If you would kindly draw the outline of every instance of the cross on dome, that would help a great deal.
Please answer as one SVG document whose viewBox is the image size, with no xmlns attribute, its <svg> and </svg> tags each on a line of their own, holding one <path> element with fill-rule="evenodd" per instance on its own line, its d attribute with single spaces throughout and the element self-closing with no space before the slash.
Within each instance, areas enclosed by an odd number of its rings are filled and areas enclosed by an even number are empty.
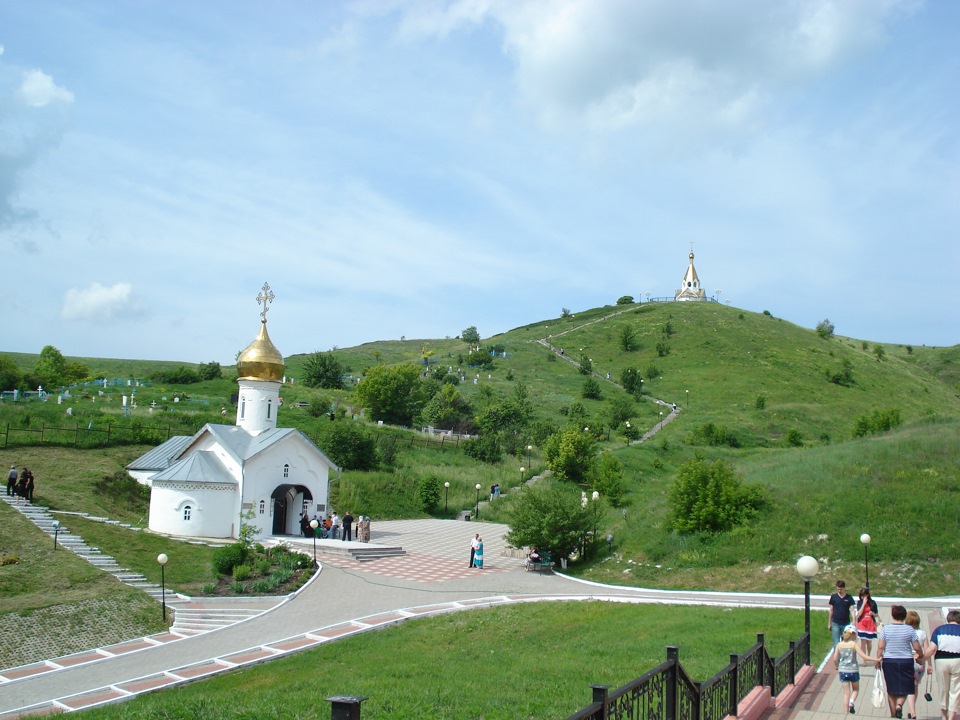
<svg viewBox="0 0 960 720">
<path fill-rule="evenodd" d="M 263 304 L 263 309 L 260 314 L 261 318 L 261 322 L 266 323 L 266 315 L 269 309 L 269 303 L 273 302 L 275 295 L 266 281 L 257 297 L 258 305 Z"/>
</svg>

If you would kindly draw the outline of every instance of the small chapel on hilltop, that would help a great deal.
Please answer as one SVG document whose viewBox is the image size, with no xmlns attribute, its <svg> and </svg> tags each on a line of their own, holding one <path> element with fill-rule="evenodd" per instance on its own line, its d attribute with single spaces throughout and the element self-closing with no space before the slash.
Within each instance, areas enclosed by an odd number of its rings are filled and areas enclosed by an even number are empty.
<svg viewBox="0 0 960 720">
<path fill-rule="evenodd" d="M 256 539 L 277 535 L 300 535 L 300 515 L 326 515 L 330 472 L 339 473 L 339 468 L 304 434 L 297 429 L 276 427 L 280 404 L 280 389 L 285 373 L 284 359 L 267 334 L 267 311 L 275 296 L 266 282 L 256 300 L 263 306 L 258 337 L 239 354 L 237 365 L 239 389 L 235 425 L 205 424 L 195 435 L 173 437 L 126 466 L 132 476 L 151 487 L 148 529 L 161 533 L 190 537 L 238 538 L 241 522 L 254 527 Z"/>
<path fill-rule="evenodd" d="M 706 300 L 705 292 L 702 287 L 694 265 L 694 254 L 691 243 L 691 250 L 689 254 L 689 265 L 684 275 L 681 288 L 675 291 L 675 301 L 702 301 Z"/>
</svg>

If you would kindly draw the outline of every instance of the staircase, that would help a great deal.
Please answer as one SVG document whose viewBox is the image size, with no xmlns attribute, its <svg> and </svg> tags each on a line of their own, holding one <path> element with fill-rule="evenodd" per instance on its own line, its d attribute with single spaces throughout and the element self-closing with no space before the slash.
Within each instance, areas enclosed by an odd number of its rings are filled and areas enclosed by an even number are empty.
<svg viewBox="0 0 960 720">
<path fill-rule="evenodd" d="M 360 547 L 338 547 L 332 543 L 317 544 L 317 555 L 324 555 L 340 557 L 348 557 L 359 562 L 369 562 L 390 557 L 397 557 L 406 555 L 406 551 L 401 546 L 387 546 L 375 545 Z"/>
</svg>

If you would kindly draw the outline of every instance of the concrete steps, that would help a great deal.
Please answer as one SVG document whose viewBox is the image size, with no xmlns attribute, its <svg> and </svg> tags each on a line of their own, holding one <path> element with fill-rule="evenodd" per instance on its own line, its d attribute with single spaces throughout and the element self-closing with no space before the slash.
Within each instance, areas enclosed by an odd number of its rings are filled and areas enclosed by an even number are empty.
<svg viewBox="0 0 960 720">
<path fill-rule="evenodd" d="M 370 545 L 358 546 L 345 544 L 341 547 L 334 543 L 326 543 L 322 546 L 318 545 L 316 550 L 318 556 L 323 555 L 343 557 L 348 557 L 360 562 L 369 562 L 388 557 L 396 557 L 406 555 L 406 551 L 401 546 L 390 546 Z"/>
</svg>

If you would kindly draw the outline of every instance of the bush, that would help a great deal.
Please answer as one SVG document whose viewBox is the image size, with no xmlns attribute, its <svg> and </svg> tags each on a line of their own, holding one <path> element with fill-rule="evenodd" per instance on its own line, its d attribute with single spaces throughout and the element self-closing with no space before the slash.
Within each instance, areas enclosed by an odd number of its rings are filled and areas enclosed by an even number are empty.
<svg viewBox="0 0 960 720">
<path fill-rule="evenodd" d="M 101 496 L 108 497 L 117 502 L 135 509 L 147 510 L 150 497 L 150 488 L 138 482 L 124 470 L 120 469 L 112 475 L 107 475 L 94 483 L 95 488 Z"/>
<path fill-rule="evenodd" d="M 847 387 L 854 386 L 854 381 L 852 369 L 852 362 L 848 359 L 844 359 L 840 370 L 831 372 L 830 370 L 825 371 L 827 379 L 832 383 Z"/>
<path fill-rule="evenodd" d="M 350 422 L 321 423 L 318 444 L 327 456 L 340 467 L 350 470 L 370 470 L 375 468 L 377 463 L 376 442 L 371 433 L 363 427 Z"/>
<path fill-rule="evenodd" d="M 816 329 L 817 334 L 823 339 L 828 339 L 833 336 L 835 328 L 833 324 L 827 318 L 818 323 Z"/>
<path fill-rule="evenodd" d="M 421 506 L 424 511 L 429 513 L 438 506 L 441 495 L 440 489 L 441 485 L 438 479 L 434 475 L 429 477 L 421 478 L 418 482 L 418 494 Z"/>
<path fill-rule="evenodd" d="M 887 432 L 902 424 L 902 418 L 899 409 L 889 409 L 885 410 L 875 409 L 868 415 L 860 416 L 855 423 L 853 433 L 854 437 L 863 437 L 869 434 Z"/>
<path fill-rule="evenodd" d="M 251 585 L 253 593 L 258 594 L 267 594 L 272 592 L 275 586 L 272 585 L 269 581 L 265 580 L 258 580 Z"/>
<path fill-rule="evenodd" d="M 625 305 L 634 304 L 634 300 L 633 296 L 626 295 L 620 297 L 616 302 L 617 305 Z"/>
<path fill-rule="evenodd" d="M 727 446 L 733 448 L 740 448 L 740 443 L 736 436 L 725 428 L 712 422 L 708 422 L 695 429 L 690 435 L 688 439 L 688 444 L 693 445 L 718 446 Z"/>
<path fill-rule="evenodd" d="M 465 441 L 462 445 L 463 451 L 470 457 L 476 460 L 492 464 L 499 462 L 503 453 L 500 444 L 495 436 L 482 436 L 477 438 Z"/>
<path fill-rule="evenodd" d="M 882 360 L 885 356 L 885 350 L 880 344 L 875 344 L 873 350 L 878 360 Z"/>
<path fill-rule="evenodd" d="M 785 439 L 788 446 L 795 447 L 803 447 L 803 441 L 801 431 L 795 428 L 793 428 L 788 431 Z"/>
<path fill-rule="evenodd" d="M 268 559 L 262 559 L 257 561 L 256 566 L 256 571 L 258 575 L 263 576 L 268 575 L 270 571 L 272 566 L 272 562 Z"/>
<path fill-rule="evenodd" d="M 620 384 L 628 394 L 642 396 L 642 379 L 638 370 L 632 367 L 628 367 L 623 370 L 620 375 Z"/>
<path fill-rule="evenodd" d="M 240 595 L 248 593 L 248 588 L 246 584 L 238 581 L 235 581 L 230 584 L 231 591 L 235 594 Z"/>
<path fill-rule="evenodd" d="M 711 464 L 701 459 L 694 459 L 681 466 L 677 478 L 668 493 L 671 527 L 681 533 L 712 532 L 726 532 L 758 515 L 768 504 L 764 490 L 756 486 L 747 486 L 736 476 L 731 466 L 719 460 Z"/>
<path fill-rule="evenodd" d="M 344 367 L 332 352 L 315 352 L 305 361 L 302 378 L 302 383 L 308 387 L 331 389 L 342 389 L 344 385 L 343 379 Z"/>
<path fill-rule="evenodd" d="M 632 352 L 638 348 L 637 335 L 636 330 L 632 327 L 628 325 L 624 325 L 620 327 L 618 334 L 618 342 L 620 349 L 626 352 Z"/>
<path fill-rule="evenodd" d="M 246 579 L 250 576 L 251 572 L 251 566 L 241 564 L 241 565 L 234 566 L 232 574 L 235 581 L 242 581 Z"/>
<path fill-rule="evenodd" d="M 755 407 L 757 410 L 761 410 L 765 409 L 766 403 L 766 399 L 765 395 L 761 394 L 756 397 L 755 403 Z"/>
<path fill-rule="evenodd" d="M 589 377 L 584 380 L 581 392 L 582 398 L 600 400 L 602 396 L 600 384 L 595 378 Z"/>
<path fill-rule="evenodd" d="M 652 380 L 657 378 L 660 376 L 660 372 L 657 366 L 652 364 L 648 366 L 646 372 L 646 376 L 648 380 Z"/>
<path fill-rule="evenodd" d="M 592 372 L 592 362 L 590 358 L 586 355 L 582 354 L 579 360 L 579 373 L 585 375 L 590 375 Z"/>
<path fill-rule="evenodd" d="M 246 558 L 247 550 L 241 543 L 233 543 L 233 544 L 218 548 L 214 551 L 212 561 L 214 571 L 220 575 L 230 575 L 235 567 L 243 564 Z"/>
<path fill-rule="evenodd" d="M 662 341 L 661 341 L 656 344 L 656 349 L 658 357 L 666 357 L 670 352 L 670 348 L 668 344 Z"/>
</svg>

